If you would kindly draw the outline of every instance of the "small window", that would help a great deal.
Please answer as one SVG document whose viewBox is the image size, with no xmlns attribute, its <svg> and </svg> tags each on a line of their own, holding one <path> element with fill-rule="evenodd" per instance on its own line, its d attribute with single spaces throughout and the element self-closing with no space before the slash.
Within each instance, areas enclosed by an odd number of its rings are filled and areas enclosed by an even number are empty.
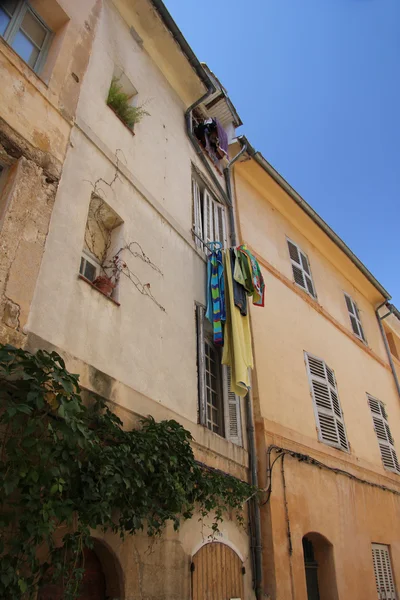
<svg viewBox="0 0 400 600">
<path fill-rule="evenodd" d="M 333 370 L 328 367 L 324 361 L 309 354 L 305 353 L 306 364 L 317 423 L 318 432 L 320 441 L 337 448 L 348 451 L 349 447 L 338 392 L 336 380 Z"/>
<path fill-rule="evenodd" d="M 203 244 L 215 241 L 220 242 L 225 249 L 228 244 L 227 238 L 226 217 L 226 212 L 225 208 L 221 203 L 214 199 L 209 191 L 206 187 L 200 180 L 193 178 L 192 181 L 193 203 L 193 230 L 195 234 L 195 243 L 197 247 L 207 253 L 209 252 L 208 248 Z"/>
<path fill-rule="evenodd" d="M 317 297 L 312 277 L 309 261 L 305 253 L 301 250 L 297 244 L 288 239 L 287 240 L 290 258 L 291 259 L 293 275 L 295 283 L 306 291 L 311 296 L 315 299 Z"/>
<path fill-rule="evenodd" d="M 51 37 L 51 31 L 28 2 L 15 0 L 0 0 L 0 34 L 5 40 L 33 70 L 39 71 L 46 53 Z"/>
<path fill-rule="evenodd" d="M 198 359 L 199 407 L 198 414 L 200 423 L 216 433 L 225 437 L 237 445 L 242 445 L 242 434 L 240 398 L 230 390 L 230 368 L 221 364 L 221 348 L 215 345 L 212 340 L 212 329 L 210 324 L 205 318 L 205 311 L 203 307 L 198 305 L 196 309 Z"/>
<path fill-rule="evenodd" d="M 396 595 L 389 550 L 389 546 L 382 544 L 378 544 L 372 543 L 372 554 L 377 593 L 378 600 L 396 600 L 397 596 Z"/>
<path fill-rule="evenodd" d="M 344 295 L 347 307 L 352 328 L 354 334 L 366 344 L 366 340 L 362 325 L 358 308 L 356 304 L 349 295 L 345 293 Z"/>
<path fill-rule="evenodd" d="M 93 282 L 99 274 L 101 268 L 100 263 L 90 256 L 88 252 L 84 250 L 81 258 L 80 267 L 79 271 L 81 275 L 87 279 L 88 281 Z"/>
<path fill-rule="evenodd" d="M 391 354 L 397 359 L 399 360 L 399 354 L 395 338 L 392 332 L 385 330 L 386 335 L 388 342 Z M 1 178 L 0 181 L 1 183 Z"/>
<path fill-rule="evenodd" d="M 376 433 L 383 463 L 385 469 L 398 473 L 400 472 L 400 468 L 394 445 L 394 440 L 391 433 L 385 408 L 383 403 L 380 401 L 367 394 L 368 401 L 372 416 L 374 428 Z"/>
</svg>

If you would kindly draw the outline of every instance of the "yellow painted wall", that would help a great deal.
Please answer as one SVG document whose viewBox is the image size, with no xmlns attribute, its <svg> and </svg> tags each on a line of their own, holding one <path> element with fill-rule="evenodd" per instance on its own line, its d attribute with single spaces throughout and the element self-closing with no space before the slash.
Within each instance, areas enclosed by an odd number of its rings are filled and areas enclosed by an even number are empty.
<svg viewBox="0 0 400 600">
<path fill-rule="evenodd" d="M 242 241 L 247 243 L 258 257 L 266 283 L 265 308 L 250 306 L 255 359 L 254 384 L 254 399 L 257 422 L 260 484 L 267 486 L 267 449 L 272 444 L 306 455 L 365 480 L 400 492 L 400 476 L 384 469 L 367 399 L 367 392 L 384 402 L 398 452 L 400 452 L 400 403 L 374 311 L 383 298 L 360 273 L 354 274 L 354 266 L 327 237 L 261 167 L 249 159 L 235 166 L 236 215 Z M 321 600 L 377 599 L 371 552 L 371 542 L 389 544 L 396 579 L 400 585 L 400 553 L 399 496 L 301 462 L 288 456 L 285 463 L 287 514 L 286 510 L 280 458 L 273 469 L 271 501 L 262 507 L 262 519 L 264 558 L 264 589 L 272 600 L 307 600 L 302 537 L 311 531 L 321 534 L 333 544 L 337 591 L 320 584 Z M 335 372 L 350 448 L 349 453 L 332 448 L 319 441 L 304 357 L 306 351 L 324 360 Z M 286 237 L 295 241 L 308 256 L 318 299 L 314 300 L 294 283 Z M 343 292 L 347 293 L 357 302 L 368 344 L 364 345 L 353 335 Z M 293 549 L 289 555 L 288 518 Z M 272 460 L 278 455 L 272 451 Z"/>
</svg>

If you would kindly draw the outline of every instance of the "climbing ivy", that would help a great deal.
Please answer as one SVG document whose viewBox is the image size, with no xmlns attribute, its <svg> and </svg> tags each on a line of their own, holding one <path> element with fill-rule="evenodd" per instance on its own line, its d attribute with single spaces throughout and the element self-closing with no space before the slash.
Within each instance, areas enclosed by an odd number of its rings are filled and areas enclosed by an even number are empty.
<svg viewBox="0 0 400 600">
<path fill-rule="evenodd" d="M 61 357 L 54 352 L 39 351 L 35 354 L 7 345 L 0 345 L 0 557 L 0 598 L 18 600 L 22 597 L 34 598 L 41 581 L 63 582 L 65 600 L 76 599 L 84 572 L 83 550 L 91 547 L 91 530 L 98 528 L 124 535 L 143 530 L 151 537 L 160 535 L 168 521 L 172 521 L 175 529 L 198 509 L 202 516 L 214 513 L 213 530 L 217 530 L 224 513 L 232 510 L 241 521 L 243 502 L 254 492 L 247 484 L 217 471 L 205 469 L 195 461 L 191 445 L 191 434 L 174 420 L 157 422 L 151 417 L 143 419 L 138 428 L 127 431 L 122 428 L 122 422 L 98 396 L 83 404 L 78 376 L 68 372 Z"/>
</svg>

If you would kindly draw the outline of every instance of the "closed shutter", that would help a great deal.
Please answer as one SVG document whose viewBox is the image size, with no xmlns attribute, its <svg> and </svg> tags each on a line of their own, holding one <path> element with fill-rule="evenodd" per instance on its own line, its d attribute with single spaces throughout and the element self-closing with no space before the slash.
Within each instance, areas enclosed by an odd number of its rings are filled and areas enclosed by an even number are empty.
<svg viewBox="0 0 400 600">
<path fill-rule="evenodd" d="M 223 368 L 224 407 L 225 417 L 225 432 L 226 438 L 230 440 L 231 442 L 240 446 L 242 445 L 242 429 L 241 416 L 240 397 L 231 391 L 231 367 L 224 365 Z"/>
<path fill-rule="evenodd" d="M 337 387 L 335 376 L 333 371 L 322 360 L 305 353 L 307 370 L 314 406 L 319 436 L 320 440 L 329 445 L 348 451 L 349 447 Z"/>
<path fill-rule="evenodd" d="M 310 265 L 306 254 L 293 242 L 287 239 L 290 259 L 291 259 L 293 275 L 295 283 L 301 287 L 306 291 L 314 298 L 316 298 L 316 293 L 312 277 Z"/>
<path fill-rule="evenodd" d="M 366 340 L 363 329 L 358 309 L 356 304 L 348 294 L 345 294 L 345 299 L 346 303 L 353 332 L 358 337 L 363 341 L 366 342 Z"/>
<path fill-rule="evenodd" d="M 391 433 L 385 408 L 382 402 L 368 395 L 367 395 L 373 421 L 374 427 L 376 433 L 384 467 L 388 470 L 396 472 L 400 472 L 400 468 L 394 445 L 394 440 Z"/>
<path fill-rule="evenodd" d="M 207 425 L 206 394 L 205 358 L 204 322 L 205 308 L 199 305 L 196 305 L 197 342 L 197 355 L 198 377 L 198 394 L 199 398 L 198 407 L 198 420 L 200 424 Z"/>
<path fill-rule="evenodd" d="M 214 201 L 214 223 L 215 241 L 221 242 L 223 248 L 227 248 L 226 220 L 226 214 L 225 207 L 218 202 Z"/>
<path fill-rule="evenodd" d="M 205 243 L 209 243 L 214 241 L 214 216 L 213 201 L 207 189 L 204 190 L 203 199 L 203 238 Z"/>
<path fill-rule="evenodd" d="M 193 203 L 193 229 L 195 233 L 198 237 L 195 237 L 195 243 L 198 248 L 202 249 L 203 245 L 201 241 L 203 238 L 202 215 L 201 206 L 201 197 L 200 188 L 196 180 L 194 178 L 192 181 Z"/>
<path fill-rule="evenodd" d="M 397 598 L 395 591 L 394 581 L 393 576 L 390 558 L 389 549 L 388 545 L 378 544 L 372 544 L 372 554 L 375 578 L 378 597 L 378 600 L 396 600 Z"/>
</svg>

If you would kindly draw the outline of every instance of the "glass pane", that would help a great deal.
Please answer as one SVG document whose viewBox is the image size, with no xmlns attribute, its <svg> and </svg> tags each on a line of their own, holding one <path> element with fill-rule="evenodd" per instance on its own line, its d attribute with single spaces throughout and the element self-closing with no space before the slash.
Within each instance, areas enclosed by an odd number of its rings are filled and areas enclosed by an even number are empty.
<svg viewBox="0 0 400 600">
<path fill-rule="evenodd" d="M 3 36 L 10 21 L 10 18 L 0 6 L 0 35 Z"/>
<path fill-rule="evenodd" d="M 35 65 L 37 58 L 39 54 L 39 51 L 21 31 L 18 31 L 12 43 L 12 47 L 19 55 L 19 56 L 33 68 Z"/>
<path fill-rule="evenodd" d="M 16 7 L 18 3 L 18 0 L 0 0 L 0 8 L 1 6 L 0 12 L 2 8 L 10 17 L 14 14 Z"/>
<path fill-rule="evenodd" d="M 21 25 L 21 29 L 28 35 L 35 44 L 41 48 L 44 42 L 46 35 L 46 30 L 41 24 L 35 16 L 28 10 L 25 15 Z"/>
<path fill-rule="evenodd" d="M 90 263 L 86 261 L 85 268 L 84 276 L 90 281 L 94 281 L 94 280 L 96 277 L 96 270 L 95 266 Z"/>
</svg>

